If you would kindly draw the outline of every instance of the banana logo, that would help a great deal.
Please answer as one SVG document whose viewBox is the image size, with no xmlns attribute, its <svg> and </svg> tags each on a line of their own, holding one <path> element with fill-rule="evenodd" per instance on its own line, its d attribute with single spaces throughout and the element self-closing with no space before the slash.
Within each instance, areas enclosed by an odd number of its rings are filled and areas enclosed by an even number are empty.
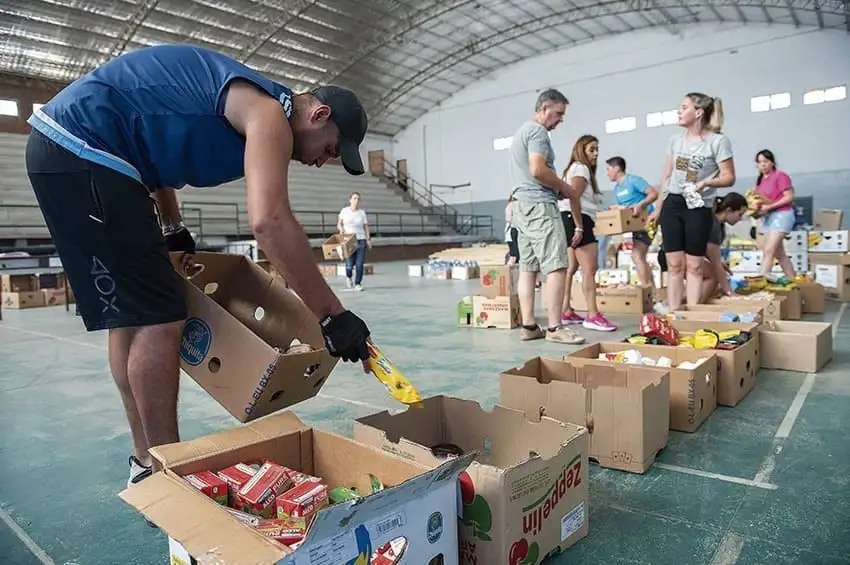
<svg viewBox="0 0 850 565">
<path fill-rule="evenodd" d="M 372 553 L 371 540 L 368 531 L 365 526 L 361 524 L 355 530 L 355 538 L 358 550 L 358 555 L 354 560 L 349 561 L 347 565 L 370 565 L 370 561 Z"/>
<path fill-rule="evenodd" d="M 742 257 L 733 257 L 735 258 L 730 258 L 728 262 L 730 269 L 732 269 L 736 268 L 740 265 L 742 261 Z"/>
<path fill-rule="evenodd" d="M 823 241 L 823 235 L 819 232 L 809 232 L 808 237 L 807 245 L 808 249 L 812 249 L 818 245 Z"/>
</svg>

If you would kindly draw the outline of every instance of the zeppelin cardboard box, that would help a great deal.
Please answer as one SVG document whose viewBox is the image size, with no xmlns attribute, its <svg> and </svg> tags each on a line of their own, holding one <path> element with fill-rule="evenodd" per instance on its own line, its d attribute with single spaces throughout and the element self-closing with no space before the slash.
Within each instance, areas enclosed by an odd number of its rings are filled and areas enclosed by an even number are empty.
<svg viewBox="0 0 850 565">
<path fill-rule="evenodd" d="M 198 439 L 152 448 L 151 453 L 164 469 L 121 492 L 121 497 L 169 536 L 171 552 L 204 563 L 235 565 L 368 565 L 373 552 L 388 542 L 403 541 L 408 562 L 426 565 L 458 565 L 458 534 L 454 525 L 458 515 L 457 480 L 475 453 L 446 462 L 435 468 L 428 468 L 333 434 L 308 427 L 288 411 L 249 424 Z M 330 486 L 347 486 L 371 493 L 369 473 L 376 475 L 385 486 L 384 490 L 362 498 L 339 503 L 317 512 L 302 544 L 294 551 L 264 536 L 232 515 L 227 509 L 194 488 L 181 477 L 201 471 L 217 471 L 239 463 L 257 460 L 270 460 L 295 470 L 319 477 Z"/>
<path fill-rule="evenodd" d="M 238 420 L 245 423 L 316 396 L 337 362 L 326 350 L 317 319 L 279 277 L 272 276 L 247 257 L 233 254 L 201 252 L 195 255 L 194 265 L 186 275 L 185 293 L 188 309 L 188 317 L 184 327 L 180 352 L 181 368 Z M 295 340 L 311 345 L 313 352 L 285 354 Z M 172 262 L 179 271 L 179 254 L 172 254 Z"/>
<path fill-rule="evenodd" d="M 669 433 L 669 374 L 666 370 L 632 365 L 613 367 L 602 363 L 577 366 L 566 361 L 538 357 L 528 361 L 521 367 L 514 368 L 502 373 L 500 380 L 500 404 L 524 411 L 529 417 L 548 416 L 563 422 L 570 422 L 586 426 L 590 439 L 589 457 L 596 460 L 601 466 L 633 472 L 643 473 L 652 465 L 659 450 L 667 444 Z"/>
<path fill-rule="evenodd" d="M 456 447 L 466 453 L 478 451 L 477 458 L 460 477 L 462 512 L 460 527 L 460 557 L 463 564 L 538 564 L 547 557 L 558 554 L 588 534 L 588 434 L 586 428 L 545 417 L 536 422 L 527 419 L 523 412 L 497 405 L 492 411 L 485 411 L 477 402 L 442 396 L 424 399 L 422 408 L 410 408 L 403 412 L 391 415 L 386 411 L 355 420 L 354 435 L 356 440 L 431 467 L 441 464 L 445 459 L 439 456 L 439 447 Z"/>
</svg>

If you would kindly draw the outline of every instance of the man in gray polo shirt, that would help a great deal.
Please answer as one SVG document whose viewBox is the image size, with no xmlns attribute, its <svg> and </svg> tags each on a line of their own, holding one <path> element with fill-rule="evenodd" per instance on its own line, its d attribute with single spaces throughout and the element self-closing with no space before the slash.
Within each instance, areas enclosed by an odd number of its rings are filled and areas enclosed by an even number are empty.
<svg viewBox="0 0 850 565">
<path fill-rule="evenodd" d="M 557 176 L 554 165 L 555 157 L 549 135 L 563 120 L 569 100 L 556 89 L 547 89 L 538 96 L 533 117 L 521 126 L 513 136 L 510 152 L 509 174 L 514 198 L 511 214 L 512 226 L 517 228 L 520 263 L 520 273 L 518 289 L 522 316 L 521 340 L 541 339 L 572 344 L 583 343 L 584 339 L 561 324 L 560 306 L 563 302 L 568 261 L 568 244 L 562 220 L 557 205 L 558 198 L 568 198 L 573 195 L 572 187 Z M 535 283 L 538 272 L 545 278 L 545 291 L 548 308 L 548 325 L 545 331 L 537 324 L 534 314 Z"/>
</svg>

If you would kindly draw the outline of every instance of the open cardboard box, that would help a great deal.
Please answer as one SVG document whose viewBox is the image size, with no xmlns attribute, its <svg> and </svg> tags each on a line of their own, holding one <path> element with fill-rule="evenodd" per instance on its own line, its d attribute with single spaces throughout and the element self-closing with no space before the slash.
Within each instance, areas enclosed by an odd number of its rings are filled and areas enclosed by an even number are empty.
<svg viewBox="0 0 850 565">
<path fill-rule="evenodd" d="M 318 320 L 295 293 L 286 288 L 283 279 L 270 275 L 246 256 L 220 253 L 198 252 L 194 258 L 195 266 L 188 275 L 185 287 L 188 315 L 184 328 L 180 352 L 181 368 L 238 420 L 244 422 L 275 412 L 315 396 L 319 391 L 338 361 L 326 351 Z M 311 346 L 314 351 L 298 354 L 284 354 L 295 338 Z M 172 262 L 179 270 L 180 254 L 172 254 Z"/>
<path fill-rule="evenodd" d="M 548 556 L 558 554 L 588 534 L 588 436 L 586 428 L 545 417 L 531 422 L 523 412 L 496 405 L 492 411 L 486 411 L 476 402 L 450 397 L 438 396 L 425 399 L 422 408 L 412 408 L 392 416 L 386 411 L 355 420 L 354 435 L 356 440 L 428 466 L 438 465 L 446 460 L 435 455 L 432 448 L 441 444 L 452 444 L 467 452 L 478 450 L 478 456 L 461 477 L 462 507 L 460 556 L 463 563 L 493 564 L 502 563 L 538 563 Z"/>
<path fill-rule="evenodd" d="M 695 432 L 716 408 L 717 360 L 713 350 L 696 350 L 668 346 L 646 345 L 638 345 L 622 342 L 601 342 L 586 346 L 566 356 L 564 360 L 577 365 L 601 363 L 616 366 L 628 366 L 623 364 L 598 359 L 601 353 L 613 353 L 629 350 L 637 350 L 644 356 L 656 359 L 666 357 L 672 360 L 672 367 L 663 369 L 669 372 L 670 378 L 669 427 L 673 430 L 688 432 Z M 695 362 L 701 361 L 694 369 L 675 368 L 684 361 Z"/>
<path fill-rule="evenodd" d="M 745 331 L 751 333 L 751 339 L 746 343 L 732 350 L 715 349 L 711 351 L 717 356 L 717 404 L 732 407 L 737 405 L 755 386 L 756 376 L 760 366 L 759 324 L 715 322 L 706 322 L 687 320 L 676 320 L 668 322 L 679 332 L 680 336 L 692 334 L 702 329 L 709 329 L 717 332 L 733 330 Z"/>
<path fill-rule="evenodd" d="M 745 295 L 737 295 L 733 296 L 725 296 L 717 298 L 713 298 L 708 301 L 708 305 L 722 305 L 730 311 L 740 312 L 743 311 L 751 311 L 754 309 L 761 309 L 765 320 L 776 320 L 787 319 L 788 315 L 785 296 L 777 295 L 771 300 L 750 299 Z"/>
<path fill-rule="evenodd" d="M 804 311 L 803 300 L 804 300 L 801 288 L 799 286 L 790 288 L 786 290 L 770 290 L 778 296 L 784 297 L 785 311 L 786 317 L 783 319 L 794 320 L 800 320 Z"/>
<path fill-rule="evenodd" d="M 631 314 L 641 314 L 652 311 L 652 289 L 648 287 L 632 286 L 627 288 L 611 287 L 596 287 L 597 303 L 599 310 L 606 313 Z M 578 311 L 586 311 L 587 307 L 580 281 L 573 281 L 571 299 L 572 307 Z"/>
<path fill-rule="evenodd" d="M 768 322 L 760 328 L 761 358 L 761 367 L 765 368 L 812 373 L 817 372 L 830 362 L 833 355 L 833 345 L 832 324 L 820 322 L 781 321 Z"/>
<path fill-rule="evenodd" d="M 247 425 L 193 440 L 153 448 L 150 453 L 165 469 L 121 492 L 121 498 L 138 510 L 201 563 L 210 558 L 216 563 L 262 565 L 280 564 L 293 565 L 357 565 L 368 563 L 373 551 L 390 541 L 402 537 L 408 543 L 401 564 L 458 565 L 458 541 L 455 519 L 458 514 L 457 479 L 476 454 L 472 453 L 430 468 L 391 455 L 342 437 L 305 426 L 293 413 L 285 412 Z M 267 538 L 232 516 L 226 509 L 191 486 L 181 476 L 205 470 L 217 471 L 237 463 L 267 460 L 319 477 L 331 488 L 341 485 L 357 488 L 359 492 L 371 492 L 369 473 L 378 476 L 386 487 L 383 491 L 352 501 L 337 504 L 319 511 L 312 523 L 305 541 L 295 552 Z"/>
<path fill-rule="evenodd" d="M 500 379 L 500 404 L 523 411 L 531 418 L 546 416 L 562 421 L 583 425 L 588 429 L 590 440 L 589 457 L 605 467 L 643 474 L 653 463 L 657 454 L 667 443 L 669 432 L 669 411 L 670 379 L 667 370 L 630 365 L 613 367 L 603 363 L 575 365 L 563 360 L 537 357 L 528 361 L 522 366 L 503 372 Z"/>
<path fill-rule="evenodd" d="M 346 260 L 349 256 L 353 254 L 356 249 L 357 242 L 355 234 L 334 234 L 325 241 L 322 246 L 323 256 L 325 260 Z"/>
</svg>

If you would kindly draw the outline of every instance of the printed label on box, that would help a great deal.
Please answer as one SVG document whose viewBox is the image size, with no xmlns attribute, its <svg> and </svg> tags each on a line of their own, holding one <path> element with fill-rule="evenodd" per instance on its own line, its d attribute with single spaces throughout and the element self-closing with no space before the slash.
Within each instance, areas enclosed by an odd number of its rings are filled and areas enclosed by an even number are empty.
<svg viewBox="0 0 850 565">
<path fill-rule="evenodd" d="M 838 274 L 839 266 L 835 265 L 815 265 L 815 280 L 824 287 L 835 288 L 839 288 L 839 278 Z"/>
<path fill-rule="evenodd" d="M 367 526 L 371 537 L 376 538 L 386 535 L 389 532 L 393 530 L 404 526 L 407 522 L 406 518 L 403 512 L 397 512 L 373 521 Z"/>
<path fill-rule="evenodd" d="M 314 547 L 308 547 L 310 563 L 312 565 L 337 565 L 347 562 L 358 555 L 358 548 L 353 531 L 347 530 L 313 546 Z"/>
<path fill-rule="evenodd" d="M 584 502 L 582 501 L 561 519 L 561 541 L 563 542 L 576 532 L 580 530 L 584 523 L 585 519 L 585 513 Z"/>
</svg>

